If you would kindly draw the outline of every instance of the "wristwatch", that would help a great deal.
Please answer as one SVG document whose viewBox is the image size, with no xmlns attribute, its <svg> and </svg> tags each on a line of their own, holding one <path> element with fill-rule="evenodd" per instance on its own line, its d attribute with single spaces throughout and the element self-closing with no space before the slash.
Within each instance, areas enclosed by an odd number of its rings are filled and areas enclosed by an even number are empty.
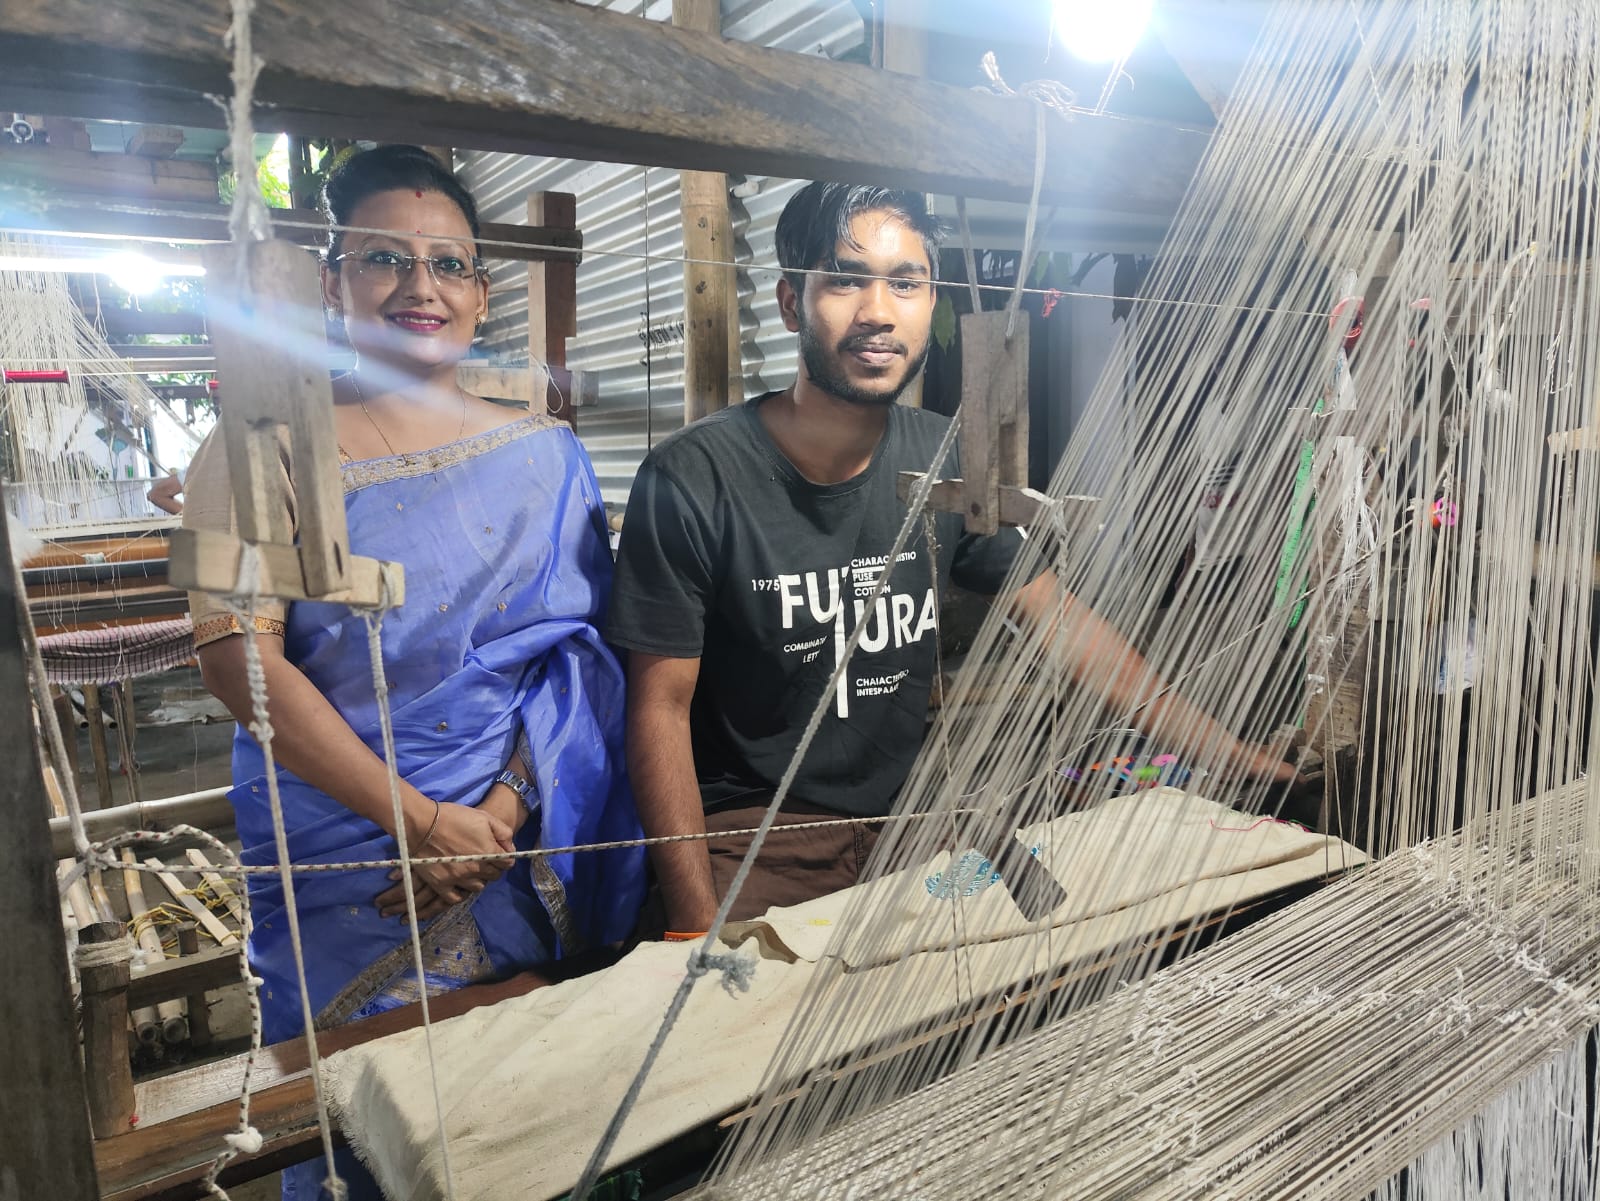
<svg viewBox="0 0 1600 1201">
<path fill-rule="evenodd" d="M 524 804 L 530 805 L 534 802 L 536 795 L 533 784 L 508 768 L 500 772 L 492 784 L 508 786 Z"/>
</svg>

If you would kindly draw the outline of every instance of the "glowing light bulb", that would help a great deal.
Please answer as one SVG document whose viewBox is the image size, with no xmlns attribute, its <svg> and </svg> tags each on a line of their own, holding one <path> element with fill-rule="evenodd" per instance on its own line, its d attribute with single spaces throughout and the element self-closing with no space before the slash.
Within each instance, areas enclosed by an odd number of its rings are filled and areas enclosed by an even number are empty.
<svg viewBox="0 0 1600 1201">
<path fill-rule="evenodd" d="M 146 256 L 135 252 L 120 252 L 107 256 L 101 268 L 114 284 L 136 296 L 148 295 L 159 287 L 165 275 L 163 268 Z"/>
<path fill-rule="evenodd" d="M 1055 0 L 1055 18 L 1056 34 L 1067 51 L 1078 59 L 1092 63 L 1110 63 L 1126 58 L 1138 43 L 1147 27 L 1153 9 L 1153 0 Z"/>
</svg>

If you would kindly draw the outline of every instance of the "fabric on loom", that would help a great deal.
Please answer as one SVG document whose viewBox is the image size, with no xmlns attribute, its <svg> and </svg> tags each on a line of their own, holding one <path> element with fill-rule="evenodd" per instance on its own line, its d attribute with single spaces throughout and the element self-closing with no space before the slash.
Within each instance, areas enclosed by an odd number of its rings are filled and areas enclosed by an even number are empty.
<svg viewBox="0 0 1600 1201">
<path fill-rule="evenodd" d="M 622 764 L 622 673 L 596 633 L 611 569 L 598 487 L 581 448 L 567 427 L 536 416 L 430 452 L 347 464 L 343 467 L 351 551 L 403 563 L 408 602 L 384 618 L 384 655 L 401 777 L 441 803 L 477 804 L 523 739 L 541 802 L 516 839 L 520 849 L 640 837 Z M 431 992 L 522 968 L 627 934 L 642 894 L 642 849 L 552 859 L 543 880 L 523 861 L 479 895 L 466 912 L 442 915 L 422 931 Z M 295 894 L 308 948 L 308 981 L 321 1025 L 414 1000 L 407 926 L 380 916 L 372 900 L 389 886 L 386 869 L 298 876 Z M 286 609 L 285 651 L 375 753 L 383 752 L 363 619 L 343 606 L 302 601 Z M 299 863 L 385 859 L 397 854 L 393 838 L 281 768 L 280 781 L 292 861 Z M 274 1042 L 299 1034 L 301 1023 L 281 888 L 275 875 L 250 879 L 255 928 L 249 952 L 261 978 L 266 1038 Z M 232 794 L 245 863 L 276 862 L 260 748 L 242 727 L 234 745 Z M 225 461 L 213 439 L 189 475 L 190 524 L 228 512 Z"/>
<path fill-rule="evenodd" d="M 103 684 L 157 674 L 180 666 L 194 658 L 195 634 L 190 618 L 90 630 L 75 631 L 39 637 L 39 649 L 48 680 L 54 684 Z"/>
<path fill-rule="evenodd" d="M 434 1025 L 433 1040 L 449 1138 L 458 1197 L 555 1197 L 571 1187 L 636 1070 L 693 947 L 647 942 L 612 968 Z M 611 1166 L 622 1164 L 742 1105 L 755 1093 L 778 1042 L 810 984 L 821 974 L 862 985 L 880 976 L 823 952 L 842 915 L 865 887 L 915 896 L 948 932 L 950 903 L 926 886 L 946 866 L 938 860 L 725 930 L 740 955 L 762 958 L 748 992 L 730 993 L 709 980 L 695 990 L 612 1155 Z M 1132 874 L 1123 895 L 1133 910 L 1039 928 L 1016 923 L 1002 904 L 968 912 L 969 946 L 952 955 L 948 943 L 911 956 L 917 966 L 909 980 L 883 973 L 884 983 L 897 989 L 906 1025 L 956 1009 L 964 997 L 1004 991 L 1039 971 L 1092 957 L 1126 940 L 1132 911 L 1139 929 L 1155 930 L 1319 877 L 1333 867 L 1364 862 L 1362 854 L 1334 839 L 1279 826 L 1200 840 L 1216 846 L 1206 879 L 1191 887 L 1180 874 L 1157 896 Z M 347 1137 L 393 1198 L 436 1201 L 445 1195 L 437 1154 L 439 1141 L 422 1032 L 411 1031 L 336 1054 L 324 1063 L 331 1104 Z M 1193 824 L 1202 813 L 1244 827 L 1255 819 L 1169 790 L 1140 798 L 1139 820 L 1154 832 L 1143 844 L 1194 845 Z M 1111 853 L 1129 815 L 1072 814 L 1028 833 L 1053 845 L 1081 845 L 1084 857 Z M 1045 859 L 1052 871 L 1074 872 L 1070 856 Z M 911 931 L 921 918 L 908 903 L 903 921 Z"/>
<path fill-rule="evenodd" d="M 1068 900 L 1049 916 L 1050 927 L 1084 922 L 1178 893 L 1191 882 L 1223 879 L 1316 854 L 1319 871 L 1336 870 L 1365 862 L 1365 857 L 1344 844 L 1284 823 L 1244 816 L 1210 800 L 1170 787 L 1107 801 L 1094 809 L 1025 828 L 1017 833 L 1066 891 Z M 960 854 L 941 853 L 920 872 L 895 873 L 802 906 L 770 910 L 761 920 L 729 926 L 735 937 L 753 936 L 789 957 L 815 961 L 826 951 L 854 970 L 884 962 L 882 946 L 862 946 L 849 930 L 834 938 L 846 900 L 861 907 L 856 914 L 891 923 L 907 937 L 893 942 L 893 957 L 948 947 L 950 891 L 961 893 L 967 944 L 998 942 L 1028 934 L 1036 927 L 1019 910 L 982 852 L 965 848 Z M 1128 838 L 1129 831 L 1145 827 L 1159 832 L 1159 837 Z"/>
</svg>

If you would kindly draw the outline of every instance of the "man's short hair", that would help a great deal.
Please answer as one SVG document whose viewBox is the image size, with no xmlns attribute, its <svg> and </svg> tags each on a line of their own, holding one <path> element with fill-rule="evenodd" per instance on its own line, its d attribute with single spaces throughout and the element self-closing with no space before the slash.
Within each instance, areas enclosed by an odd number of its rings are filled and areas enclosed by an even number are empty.
<svg viewBox="0 0 1600 1201">
<path fill-rule="evenodd" d="M 942 225 L 929 210 L 926 196 L 919 192 L 864 185 L 811 182 L 795 194 L 784 207 L 775 232 L 778 263 L 795 292 L 804 294 L 805 272 L 816 269 L 828 270 L 835 267 L 838 244 L 856 245 L 851 234 L 851 222 L 860 214 L 876 211 L 890 212 L 920 236 L 929 261 L 930 278 L 938 279 L 939 250 L 944 234 Z"/>
</svg>

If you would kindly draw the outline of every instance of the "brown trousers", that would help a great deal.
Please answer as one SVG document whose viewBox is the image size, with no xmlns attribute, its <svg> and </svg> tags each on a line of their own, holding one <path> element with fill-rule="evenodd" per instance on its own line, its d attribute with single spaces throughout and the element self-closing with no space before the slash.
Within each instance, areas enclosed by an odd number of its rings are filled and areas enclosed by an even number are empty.
<svg viewBox="0 0 1600 1201">
<path fill-rule="evenodd" d="M 760 917 L 770 907 L 795 905 L 856 884 L 879 835 L 882 825 L 861 825 L 840 820 L 839 813 L 795 802 L 780 811 L 731 912 L 731 921 Z M 746 832 L 711 838 L 707 843 L 718 900 L 725 896 L 754 836 Z M 717 810 L 706 815 L 707 833 L 757 828 L 765 812 L 766 803 L 754 803 Z M 638 924 L 637 937 L 655 940 L 665 929 L 665 914 L 658 887 L 651 888 Z M 784 827 L 826 820 L 830 825 L 808 830 L 789 830 Z"/>
<path fill-rule="evenodd" d="M 794 802 L 781 809 L 731 910 L 730 921 L 759 917 L 770 907 L 795 905 L 856 884 L 881 831 L 881 825 L 864 825 L 842 820 L 837 812 Z M 713 838 L 707 843 L 718 899 L 724 898 L 754 837 L 748 832 Z M 753 804 L 721 809 L 705 815 L 708 833 L 755 829 L 762 820 L 767 804 Z M 827 820 L 830 824 L 812 829 L 789 830 L 785 827 Z"/>
</svg>

